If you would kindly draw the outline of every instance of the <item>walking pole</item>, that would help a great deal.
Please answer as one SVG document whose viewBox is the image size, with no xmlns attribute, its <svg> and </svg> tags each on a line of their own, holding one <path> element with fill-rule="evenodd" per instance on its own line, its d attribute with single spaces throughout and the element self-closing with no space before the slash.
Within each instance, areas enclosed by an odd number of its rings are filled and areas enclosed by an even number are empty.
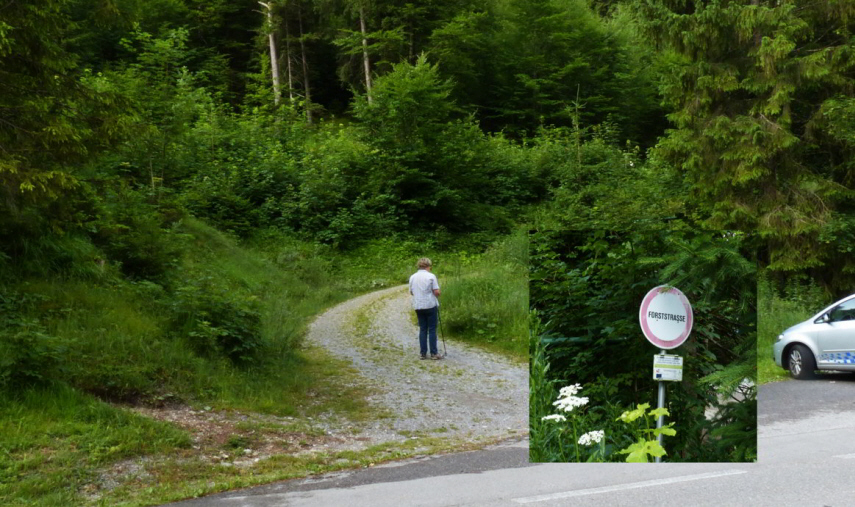
<svg viewBox="0 0 855 507">
<path fill-rule="evenodd" d="M 443 329 L 442 326 L 442 322 L 440 312 L 439 305 L 437 305 L 437 315 L 440 329 L 441 333 L 440 333 L 442 340 L 444 352 L 443 357 L 447 357 L 447 351 L 446 347 L 445 338 L 444 339 L 445 334 Z"/>
</svg>

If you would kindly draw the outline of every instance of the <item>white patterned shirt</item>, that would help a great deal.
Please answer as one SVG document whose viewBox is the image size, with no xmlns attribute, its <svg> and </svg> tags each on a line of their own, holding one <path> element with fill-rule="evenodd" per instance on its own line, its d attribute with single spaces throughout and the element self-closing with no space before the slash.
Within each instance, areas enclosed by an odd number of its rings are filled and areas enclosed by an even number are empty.
<svg viewBox="0 0 855 507">
<path fill-rule="evenodd" d="M 413 301 L 414 309 L 429 309 L 438 306 L 438 301 L 433 291 L 440 289 L 436 276 L 425 269 L 421 269 L 410 277 L 409 282 L 409 288 L 410 292 L 413 296 Z"/>
</svg>

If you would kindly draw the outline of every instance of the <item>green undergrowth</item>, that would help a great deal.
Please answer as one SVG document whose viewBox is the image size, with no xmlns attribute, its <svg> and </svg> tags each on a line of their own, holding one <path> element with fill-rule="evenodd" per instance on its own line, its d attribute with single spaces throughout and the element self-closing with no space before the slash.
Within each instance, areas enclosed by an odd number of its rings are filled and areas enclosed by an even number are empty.
<svg viewBox="0 0 855 507">
<path fill-rule="evenodd" d="M 433 271 L 439 276 L 442 289 L 441 302 L 441 332 L 447 332 L 449 336 L 524 361 L 528 361 L 528 234 L 521 230 L 492 246 L 481 255 L 458 254 L 451 259 L 449 263 Z"/>
<path fill-rule="evenodd" d="M 366 392 L 348 365 L 301 343 L 307 325 L 320 311 L 359 292 L 341 273 L 331 256 L 314 255 L 313 245 L 294 241 L 265 249 L 241 247 L 235 240 L 191 218 L 169 232 L 176 243 L 172 269 L 156 281 L 124 277 L 116 266 L 103 265 L 99 276 L 63 276 L 22 279 L 0 288 L 0 353 L 0 402 L 7 405 L 0 413 L 0 427 L 17 428 L 15 433 L 4 431 L 2 504 L 74 505 L 85 502 L 80 489 L 90 482 L 97 468 L 127 457 L 164 453 L 187 444 L 187 436 L 169 426 L 130 415 L 118 405 L 185 405 L 212 410 L 231 410 L 289 416 L 311 416 L 332 411 L 354 421 L 374 417 L 364 402 Z M 60 402 L 65 409 L 48 410 Z"/>
<path fill-rule="evenodd" d="M 779 334 L 787 328 L 808 318 L 811 314 L 796 303 L 790 302 L 776 298 L 771 298 L 766 301 L 760 300 L 758 315 L 758 382 L 762 384 L 781 380 L 785 380 L 789 378 L 787 371 L 775 364 L 772 355 L 772 348 Z"/>
<path fill-rule="evenodd" d="M 190 219 L 175 230 L 184 238 L 182 255 L 167 284 L 113 277 L 97 280 L 64 278 L 31 280 L 20 283 L 9 296 L 23 323 L 17 327 L 30 333 L 21 339 L 21 344 L 43 349 L 40 356 L 18 358 L 18 364 L 7 369 L 19 378 L 8 379 L 7 386 L 26 385 L 26 380 L 65 383 L 109 401 L 155 405 L 174 402 L 203 403 L 217 407 L 261 411 L 287 415 L 299 411 L 299 400 L 283 397 L 283 392 L 304 392 L 309 361 L 302 355 L 302 339 L 307 323 L 324 308 L 350 297 L 356 292 L 336 284 L 336 275 L 323 258 L 303 255 L 286 264 L 273 262 L 263 255 L 237 245 L 234 240 L 199 222 Z"/>
<path fill-rule="evenodd" d="M 772 348 L 780 334 L 789 327 L 804 321 L 828 304 L 828 297 L 822 290 L 812 283 L 796 279 L 788 281 L 783 287 L 776 289 L 770 280 L 761 278 L 758 287 L 758 379 L 759 384 L 789 379 L 790 377 L 786 370 L 776 365 L 772 356 Z"/>
</svg>

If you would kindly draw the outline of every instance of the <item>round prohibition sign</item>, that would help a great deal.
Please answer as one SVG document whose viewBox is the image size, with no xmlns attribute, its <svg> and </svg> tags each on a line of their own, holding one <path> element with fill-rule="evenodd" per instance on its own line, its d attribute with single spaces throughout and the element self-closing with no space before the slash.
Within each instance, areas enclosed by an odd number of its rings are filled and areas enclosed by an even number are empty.
<svg viewBox="0 0 855 507">
<path fill-rule="evenodd" d="M 651 289 L 645 296 L 640 307 L 639 318 L 642 331 L 645 336 L 653 345 L 666 350 L 678 347 L 684 343 L 690 334 L 693 323 L 693 314 L 691 306 L 685 295 L 677 288 L 662 285 Z"/>
</svg>

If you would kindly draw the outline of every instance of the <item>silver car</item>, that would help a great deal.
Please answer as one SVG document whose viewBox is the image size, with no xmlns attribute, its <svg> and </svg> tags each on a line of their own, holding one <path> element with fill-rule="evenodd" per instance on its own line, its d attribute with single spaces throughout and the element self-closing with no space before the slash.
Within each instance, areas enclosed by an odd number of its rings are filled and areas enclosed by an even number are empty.
<svg viewBox="0 0 855 507">
<path fill-rule="evenodd" d="M 790 371 L 791 375 L 798 379 L 810 378 L 815 370 L 832 370 L 855 371 L 855 293 L 831 305 L 809 319 L 787 329 L 780 335 L 773 347 L 773 356 L 777 365 Z"/>
</svg>

